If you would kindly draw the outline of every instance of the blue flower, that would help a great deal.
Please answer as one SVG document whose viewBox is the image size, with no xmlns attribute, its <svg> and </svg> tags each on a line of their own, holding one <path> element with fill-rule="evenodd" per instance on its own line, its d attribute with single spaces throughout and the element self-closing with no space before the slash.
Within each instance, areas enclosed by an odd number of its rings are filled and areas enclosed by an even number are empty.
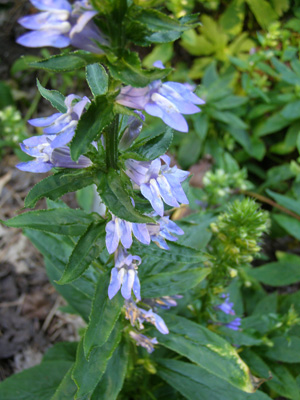
<svg viewBox="0 0 300 400">
<path fill-rule="evenodd" d="M 51 147 L 54 148 L 60 147 L 65 145 L 71 141 L 75 133 L 76 128 L 79 120 L 86 106 L 90 101 L 86 96 L 82 98 L 73 94 L 66 97 L 65 102 L 67 109 L 67 113 L 56 113 L 48 117 L 32 119 L 28 121 L 32 126 L 39 127 L 43 127 L 44 134 L 49 135 L 57 135 L 52 138 Z"/>
<path fill-rule="evenodd" d="M 163 296 L 158 298 L 144 299 L 143 298 L 143 302 L 151 307 L 156 308 L 158 307 L 159 308 L 167 310 L 171 308 L 172 307 L 176 307 L 177 305 L 176 299 L 180 299 L 184 297 L 180 295 L 174 295 L 172 296 Z"/>
<path fill-rule="evenodd" d="M 140 333 L 134 332 L 135 331 L 130 331 L 129 333 L 130 337 L 131 337 L 135 340 L 137 345 L 142 347 L 146 349 L 148 353 L 152 353 L 154 350 L 154 344 L 158 344 L 158 342 L 156 338 L 150 338 Z"/>
<path fill-rule="evenodd" d="M 126 312 L 125 317 L 130 320 L 131 325 L 134 326 L 137 324 L 139 329 L 144 329 L 143 322 L 148 322 L 152 324 L 163 334 L 168 334 L 169 331 L 163 319 L 157 314 L 152 311 L 152 309 L 148 310 L 148 311 L 141 308 L 137 307 L 136 303 L 131 299 L 128 299 L 125 303 Z"/>
<path fill-rule="evenodd" d="M 108 293 L 109 299 L 113 298 L 121 288 L 121 293 L 123 297 L 127 300 L 131 298 L 132 290 L 137 300 L 141 300 L 140 289 L 140 283 L 137 272 L 138 267 L 141 262 L 141 258 L 127 253 L 120 245 L 115 254 L 115 267 L 111 271 L 111 278 L 110 283 L 108 289 Z"/>
<path fill-rule="evenodd" d="M 226 314 L 235 315 L 235 311 L 233 309 L 234 303 L 229 301 L 229 294 L 223 294 L 221 297 L 225 298 L 225 301 L 216 307 L 220 310 Z"/>
<path fill-rule="evenodd" d="M 121 138 L 118 146 L 121 151 L 126 150 L 134 141 L 137 138 L 141 131 L 143 125 L 143 121 L 145 121 L 145 118 L 143 114 L 139 111 L 135 110 L 134 112 L 140 117 L 138 118 L 131 116 L 129 117 L 127 125 Z"/>
<path fill-rule="evenodd" d="M 88 158 L 81 155 L 77 163 L 71 159 L 69 147 L 63 146 L 60 148 L 53 149 L 52 145 L 53 136 L 42 135 L 40 136 L 35 136 L 24 140 L 20 145 L 21 149 L 27 154 L 35 158 L 35 160 L 20 163 L 16 165 L 17 168 L 23 171 L 38 173 L 46 173 L 54 167 L 69 168 L 86 168 L 92 164 Z"/>
<path fill-rule="evenodd" d="M 148 232 L 146 224 L 142 223 L 132 223 L 128 221 L 123 220 L 113 215 L 112 216 L 112 220 L 107 223 L 106 228 L 106 245 L 107 249 L 110 254 L 114 253 L 116 251 L 119 244 L 121 242 L 125 249 L 129 249 L 132 244 L 132 232 L 138 241 L 149 246 L 150 242 L 150 236 Z"/>
<path fill-rule="evenodd" d="M 238 317 L 236 318 L 232 321 L 224 325 L 228 328 L 236 331 L 240 330 L 239 329 L 241 324 L 241 318 Z"/>
<path fill-rule="evenodd" d="M 148 86 L 144 88 L 135 88 L 131 86 L 126 86 L 122 88 L 120 93 L 117 98 L 117 102 L 127 107 L 144 110 L 149 114 L 160 118 L 168 125 L 174 129 L 183 132 L 188 132 L 188 126 L 186 121 L 182 114 L 194 114 L 199 112 L 202 110 L 195 105 L 202 105 L 206 102 L 193 93 L 190 85 L 183 84 L 175 82 L 167 82 L 163 83 L 159 80 L 156 80 Z M 161 63 L 154 65 L 160 68 L 164 68 Z"/>
<path fill-rule="evenodd" d="M 17 43 L 27 47 L 39 47 L 50 46 L 59 48 L 63 48 L 72 45 L 81 49 L 97 53 L 102 52 L 95 42 L 107 44 L 107 42 L 97 27 L 91 20 L 97 13 L 86 0 L 77 1 L 72 5 L 66 0 L 30 0 L 33 6 L 43 12 L 33 15 L 27 16 L 20 18 L 18 22 L 24 27 L 32 31 L 21 36 L 17 39 Z"/>
<path fill-rule="evenodd" d="M 166 155 L 165 155 L 150 162 L 144 162 L 131 159 L 126 161 L 126 173 L 131 179 L 140 189 L 142 194 L 151 204 L 156 213 L 162 217 L 164 213 L 164 208 L 163 201 L 167 204 L 173 207 L 179 207 L 179 203 L 189 204 L 188 200 L 181 186 L 181 182 L 185 180 L 190 173 L 179 169 L 175 166 L 171 168 L 170 165 L 170 158 Z"/>
<path fill-rule="evenodd" d="M 167 245 L 166 240 L 172 241 L 176 241 L 179 239 L 174 235 L 183 235 L 184 231 L 174 222 L 170 220 L 169 216 L 164 216 L 166 217 L 161 217 L 158 221 L 159 224 L 147 224 L 147 228 L 149 232 L 151 240 L 152 241 L 157 244 L 157 246 L 165 250 L 169 250 L 169 246 Z"/>
</svg>

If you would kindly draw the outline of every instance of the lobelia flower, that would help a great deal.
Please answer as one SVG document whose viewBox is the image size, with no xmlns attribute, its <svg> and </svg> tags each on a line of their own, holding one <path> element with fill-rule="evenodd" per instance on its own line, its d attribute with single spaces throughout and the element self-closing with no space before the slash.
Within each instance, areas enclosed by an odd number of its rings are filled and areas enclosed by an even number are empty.
<svg viewBox="0 0 300 400">
<path fill-rule="evenodd" d="M 129 249 L 132 244 L 132 232 L 138 241 L 149 246 L 150 242 L 150 236 L 145 223 L 132 223 L 128 221 L 123 220 L 113 215 L 112 216 L 112 220 L 106 224 L 106 245 L 107 249 L 110 254 L 114 253 L 121 242 L 125 249 Z"/>
<path fill-rule="evenodd" d="M 71 159 L 69 147 L 65 146 L 59 148 L 53 149 L 52 145 L 53 136 L 41 135 L 42 136 L 37 136 L 26 139 L 20 145 L 22 151 L 31 156 L 37 158 L 34 160 L 20 163 L 16 165 L 17 168 L 23 171 L 39 173 L 49 172 L 53 167 L 70 168 L 84 168 L 89 167 L 92 163 L 86 156 L 80 156 L 78 161 L 76 162 Z"/>
<path fill-rule="evenodd" d="M 126 311 L 125 315 L 126 319 L 130 320 L 131 325 L 134 326 L 137 322 L 139 330 L 144 328 L 143 323 L 144 321 L 148 322 L 152 324 L 163 334 L 168 334 L 169 331 L 164 321 L 158 314 L 154 313 L 151 309 L 147 311 L 141 308 L 137 307 L 136 303 L 131 299 L 125 302 Z"/>
<path fill-rule="evenodd" d="M 221 297 L 225 298 L 225 301 L 216 307 L 217 308 L 226 314 L 235 315 L 235 311 L 233 309 L 234 303 L 229 301 L 229 294 L 223 294 Z"/>
<path fill-rule="evenodd" d="M 102 53 L 102 50 L 97 46 L 96 42 L 103 44 L 107 44 L 107 40 L 103 38 L 103 36 L 98 28 L 91 19 L 97 14 L 87 0 L 76 1 L 72 6 L 67 0 L 30 0 L 33 6 L 43 12 L 33 15 L 27 16 L 20 18 L 18 22 L 24 27 L 33 31 L 20 36 L 17 40 L 18 44 L 28 47 L 40 47 L 49 46 L 59 48 L 63 48 L 72 45 L 78 48 L 96 53 Z"/>
<path fill-rule="evenodd" d="M 151 307 L 155 308 L 156 307 L 167 310 L 171 308 L 172 307 L 176 307 L 177 305 L 176 299 L 180 299 L 184 297 L 180 295 L 174 295 L 172 296 L 163 296 L 159 298 L 143 299 L 143 302 Z"/>
<path fill-rule="evenodd" d="M 236 318 L 232 321 L 224 325 L 228 328 L 236 331 L 240 330 L 239 329 L 241 324 L 241 318 L 238 317 Z"/>
<path fill-rule="evenodd" d="M 110 283 L 108 289 L 108 293 L 109 299 L 112 299 L 121 288 L 121 293 L 123 297 L 127 300 L 131 298 L 132 290 L 137 300 L 141 300 L 140 289 L 140 283 L 137 272 L 137 268 L 141 263 L 141 259 L 139 256 L 135 256 L 128 254 L 126 250 L 119 246 L 115 254 L 115 267 L 111 271 L 111 276 Z"/>
<path fill-rule="evenodd" d="M 131 116 L 129 117 L 127 126 L 119 142 L 118 146 L 121 151 L 126 150 L 134 141 L 139 135 L 141 131 L 143 125 L 143 121 L 145 121 L 145 118 L 143 114 L 139 111 L 135 110 L 134 112 L 140 117 L 138 118 Z"/>
<path fill-rule="evenodd" d="M 169 247 L 166 242 L 166 239 L 172 241 L 176 241 L 179 239 L 173 234 L 182 235 L 185 233 L 176 223 L 169 219 L 169 215 L 164 217 L 161 217 L 158 221 L 159 224 L 147 224 L 147 228 L 150 235 L 151 240 L 159 247 L 166 250 L 169 250 Z"/>
<path fill-rule="evenodd" d="M 142 347 L 146 349 L 148 353 L 152 353 L 154 350 L 154 344 L 158 344 L 158 342 L 156 338 L 150 338 L 140 333 L 134 332 L 135 331 L 130 331 L 129 334 L 136 342 L 137 345 Z"/>
<path fill-rule="evenodd" d="M 185 180 L 190 173 L 179 169 L 175 166 L 171 168 L 170 165 L 170 157 L 165 155 L 150 162 L 137 161 L 132 159 L 127 160 L 125 164 L 127 168 L 125 172 L 130 178 L 140 189 L 142 194 L 151 204 L 156 213 L 162 217 L 164 213 L 164 208 L 163 201 L 167 204 L 173 207 L 179 207 L 179 203 L 189 204 L 188 200 L 181 186 L 181 182 Z M 163 160 L 165 164 L 161 164 Z"/>
<path fill-rule="evenodd" d="M 202 105 L 206 103 L 192 92 L 190 85 L 187 85 L 175 82 L 167 82 L 163 83 L 159 80 L 156 80 L 148 86 L 144 88 L 135 88 L 131 86 L 126 86 L 122 88 L 120 93 L 117 98 L 118 103 L 128 107 L 137 109 L 144 110 L 149 114 L 160 118 L 168 125 L 174 129 L 183 132 L 188 132 L 188 126 L 186 121 L 182 114 L 195 114 L 202 110 L 194 104 Z M 159 68 L 164 68 L 161 62 L 158 62 L 153 65 Z"/>
<path fill-rule="evenodd" d="M 51 147 L 54 148 L 60 147 L 65 145 L 71 141 L 75 133 L 76 128 L 79 120 L 86 106 L 90 101 L 87 97 L 80 98 L 82 97 L 73 94 L 66 96 L 65 103 L 67 110 L 65 113 L 56 113 L 48 117 L 32 119 L 28 121 L 32 126 L 39 127 L 43 127 L 44 134 L 49 135 L 57 135 L 52 138 Z"/>
</svg>

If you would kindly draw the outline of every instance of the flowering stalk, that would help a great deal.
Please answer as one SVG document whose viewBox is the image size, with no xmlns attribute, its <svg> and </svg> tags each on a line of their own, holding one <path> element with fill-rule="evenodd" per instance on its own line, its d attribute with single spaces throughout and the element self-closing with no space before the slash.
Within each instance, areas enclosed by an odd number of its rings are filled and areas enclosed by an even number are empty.
<svg viewBox="0 0 300 400">
<path fill-rule="evenodd" d="M 119 125 L 119 115 L 116 115 L 113 120 L 112 122 L 106 130 L 105 133 L 106 155 L 106 162 L 107 168 L 110 168 L 117 169 L 118 157 L 118 137 L 119 129 L 118 131 Z"/>
</svg>

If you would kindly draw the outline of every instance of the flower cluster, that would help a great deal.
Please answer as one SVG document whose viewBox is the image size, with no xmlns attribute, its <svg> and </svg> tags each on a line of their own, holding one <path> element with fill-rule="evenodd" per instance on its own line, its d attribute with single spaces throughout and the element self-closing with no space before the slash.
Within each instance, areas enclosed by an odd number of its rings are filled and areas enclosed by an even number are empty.
<svg viewBox="0 0 300 400">
<path fill-rule="evenodd" d="M 97 42 L 101 44 L 107 44 L 107 41 L 91 19 L 98 13 L 92 7 L 87 0 L 76 1 L 72 5 L 66 0 L 30 0 L 33 6 L 40 10 L 40 13 L 20 18 L 18 22 L 25 28 L 32 31 L 24 34 L 17 39 L 17 43 L 27 47 L 39 47 L 50 46 L 58 48 L 63 48 L 72 45 L 78 48 L 96 53 L 102 52 L 99 46 L 97 46 Z"/>
<path fill-rule="evenodd" d="M 146 322 L 150 323 L 155 326 L 158 331 L 163 334 L 168 334 L 169 331 L 163 319 L 150 308 L 148 311 L 138 307 L 135 302 L 131 298 L 125 302 L 125 306 L 126 312 L 125 316 L 130 322 L 132 326 L 140 330 L 145 328 L 144 327 L 143 323 Z M 157 338 L 150 338 L 144 335 L 138 333 L 134 331 L 130 332 L 131 337 L 135 340 L 137 344 L 147 349 L 150 354 L 154 349 L 153 344 L 158 344 Z"/>
<path fill-rule="evenodd" d="M 130 86 L 126 86 L 122 88 L 117 100 L 122 105 L 132 108 L 145 111 L 150 115 L 161 118 L 167 125 L 181 132 L 188 132 L 188 126 L 186 121 L 182 114 L 194 114 L 202 111 L 196 105 L 202 105 L 206 102 L 194 94 L 190 85 L 183 84 L 175 82 L 166 82 L 164 83 L 157 79 L 148 86 L 144 88 L 137 88 Z M 161 62 L 157 62 L 153 65 L 160 68 L 164 68 Z"/>
<path fill-rule="evenodd" d="M 233 308 L 234 304 L 235 303 L 231 302 L 230 303 L 229 294 L 223 294 L 221 297 L 225 299 L 225 301 L 217 306 L 216 308 L 217 308 L 224 313 L 228 315 L 235 315 L 235 312 Z M 239 330 L 241 323 L 241 318 L 237 317 L 232 321 L 229 321 L 231 322 L 225 324 L 226 327 L 233 330 Z"/>
<path fill-rule="evenodd" d="M 86 106 L 91 101 L 86 97 L 82 98 L 73 94 L 66 97 L 65 101 L 65 105 L 68 110 L 64 113 L 56 113 L 48 117 L 32 119 L 27 122 L 36 127 L 42 127 L 44 135 L 34 137 L 25 139 L 21 145 L 21 149 L 27 154 L 37 159 L 33 161 L 18 163 L 17 168 L 24 171 L 39 173 L 49 172 L 53 167 L 70 168 L 84 168 L 91 165 L 91 161 L 86 156 L 80 156 L 78 162 L 75 162 L 71 159 L 69 147 L 67 145 L 73 138 L 77 124 Z"/>
</svg>

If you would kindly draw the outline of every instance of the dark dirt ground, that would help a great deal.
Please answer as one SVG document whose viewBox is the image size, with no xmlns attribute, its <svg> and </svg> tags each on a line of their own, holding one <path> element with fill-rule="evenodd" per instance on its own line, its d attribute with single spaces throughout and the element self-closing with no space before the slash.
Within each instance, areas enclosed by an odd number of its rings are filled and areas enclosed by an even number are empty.
<svg viewBox="0 0 300 400">
<path fill-rule="evenodd" d="M 45 350 L 57 341 L 71 341 L 78 340 L 77 329 L 84 324 L 80 317 L 63 313 L 58 309 L 65 304 L 63 299 L 57 294 L 49 282 L 43 264 L 43 258 L 26 237 L 22 233 L 20 229 L 7 228 L 0 224 L 0 381 L 12 374 L 39 363 Z M 8 155 L 0 162 L 0 219 L 7 219 L 18 214 L 23 205 L 24 199 L 30 188 L 42 178 L 41 174 L 37 175 L 22 172 L 16 169 L 15 165 L 18 160 L 13 155 Z M 43 207 L 43 201 L 38 206 Z"/>
</svg>

